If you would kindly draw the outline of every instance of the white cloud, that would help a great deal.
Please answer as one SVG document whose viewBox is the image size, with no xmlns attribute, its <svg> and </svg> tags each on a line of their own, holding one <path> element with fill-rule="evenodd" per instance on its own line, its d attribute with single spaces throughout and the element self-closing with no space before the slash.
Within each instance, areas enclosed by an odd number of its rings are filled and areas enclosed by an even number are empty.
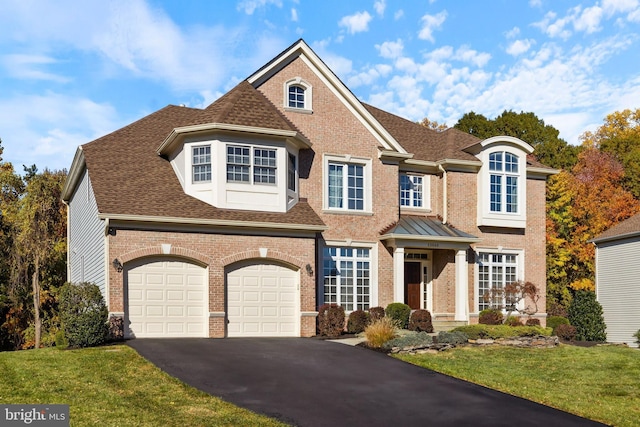
<svg viewBox="0 0 640 427">
<path fill-rule="evenodd" d="M 21 95 L 0 100 L 0 127 L 3 131 L 4 160 L 12 162 L 17 170 L 22 171 L 22 165 L 36 164 L 41 170 L 44 166 L 54 169 L 69 168 L 77 146 L 86 143 L 123 125 L 126 121 L 118 117 L 113 107 L 108 104 L 100 104 L 86 98 L 80 98 L 54 93 L 48 93 L 44 95 Z"/>
<path fill-rule="evenodd" d="M 514 56 L 518 56 L 522 54 L 527 52 L 536 41 L 529 39 L 523 39 L 521 40 L 516 40 L 507 47 L 506 52 L 510 55 Z"/>
<path fill-rule="evenodd" d="M 617 13 L 625 13 L 630 12 L 637 11 L 640 6 L 638 0 L 602 0 L 602 7 L 607 14 L 610 15 Z"/>
<path fill-rule="evenodd" d="M 538 7 L 542 6 L 542 0 L 529 0 L 529 3 L 530 7 Z"/>
<path fill-rule="evenodd" d="M 465 45 L 462 45 L 455 53 L 454 58 L 458 60 L 463 62 L 470 63 L 478 67 L 484 67 L 488 62 L 491 58 L 490 54 L 482 52 L 478 52 L 472 49 Z"/>
<path fill-rule="evenodd" d="M 298 14 L 296 9 L 295 8 L 291 8 L 291 20 L 294 22 L 298 22 Z"/>
<path fill-rule="evenodd" d="M 282 0 L 243 0 L 238 3 L 237 9 L 243 11 L 248 15 L 252 15 L 256 9 L 264 7 L 270 5 L 275 5 L 280 8 L 282 5 Z"/>
<path fill-rule="evenodd" d="M 401 9 L 394 13 L 394 20 L 398 20 L 402 18 L 404 15 L 404 11 Z"/>
<path fill-rule="evenodd" d="M 368 25 L 372 18 L 372 17 L 369 13 L 365 11 L 366 12 L 359 12 L 352 15 L 346 16 L 342 18 L 339 22 L 339 26 L 346 27 L 349 34 L 355 34 L 355 33 L 368 31 Z"/>
<path fill-rule="evenodd" d="M 585 9 L 578 15 L 575 18 L 573 24 L 576 31 L 583 31 L 587 33 L 593 33 L 601 30 L 600 24 L 603 17 L 603 9 L 598 6 L 594 6 Z"/>
<path fill-rule="evenodd" d="M 520 30 L 519 27 L 515 27 L 505 33 L 505 37 L 508 39 L 512 39 L 516 37 L 520 34 Z"/>
<path fill-rule="evenodd" d="M 383 16 L 386 6 L 386 1 L 384 0 L 378 0 L 374 2 L 374 8 L 376 12 L 379 16 Z"/>
<path fill-rule="evenodd" d="M 385 42 L 379 45 L 375 45 L 375 48 L 379 51 L 379 55 L 384 58 L 394 59 L 402 55 L 402 52 L 404 47 L 403 43 L 401 39 L 398 39 L 394 42 Z"/>
<path fill-rule="evenodd" d="M 421 18 L 422 26 L 419 32 L 418 37 L 423 40 L 427 40 L 432 42 L 436 42 L 433 36 L 433 31 L 439 29 L 442 25 L 446 19 L 447 15 L 447 11 L 443 11 L 435 15 L 425 15 Z"/>
<path fill-rule="evenodd" d="M 59 62 L 55 58 L 43 55 L 10 54 L 0 58 L 0 62 L 7 71 L 9 76 L 19 79 L 52 81 L 59 83 L 66 83 L 70 81 L 70 78 L 57 74 L 44 71 L 40 69 L 44 66 L 55 64 Z"/>
</svg>

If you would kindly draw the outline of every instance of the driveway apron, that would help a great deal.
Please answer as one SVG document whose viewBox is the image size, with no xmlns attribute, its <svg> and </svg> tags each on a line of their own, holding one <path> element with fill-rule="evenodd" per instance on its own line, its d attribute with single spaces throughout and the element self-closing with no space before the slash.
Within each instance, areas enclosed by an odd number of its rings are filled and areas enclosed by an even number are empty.
<svg viewBox="0 0 640 427">
<path fill-rule="evenodd" d="M 370 350 L 321 340 L 300 338 L 238 338 L 234 339 L 139 339 L 128 341 L 128 345 L 165 372 L 198 389 L 237 405 L 296 426 L 472 426 L 476 427 L 527 426 L 562 427 L 603 425 L 549 407 L 427 370 Z"/>
</svg>

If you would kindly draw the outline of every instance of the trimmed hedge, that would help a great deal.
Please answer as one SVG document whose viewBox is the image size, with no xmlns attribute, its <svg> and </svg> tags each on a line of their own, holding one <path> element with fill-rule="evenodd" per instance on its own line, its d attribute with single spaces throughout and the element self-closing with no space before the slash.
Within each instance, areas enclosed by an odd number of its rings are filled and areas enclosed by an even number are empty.
<svg viewBox="0 0 640 427">
<path fill-rule="evenodd" d="M 353 334 L 358 334 L 364 331 L 366 327 L 370 322 L 370 318 L 369 313 L 362 310 L 357 310 L 350 313 L 348 318 L 347 325 L 347 332 Z"/>
<path fill-rule="evenodd" d="M 547 327 L 548 327 L 552 328 L 554 335 L 556 330 L 558 326 L 563 324 L 568 325 L 570 324 L 568 319 L 566 317 L 560 316 L 548 316 L 546 322 Z"/>
<path fill-rule="evenodd" d="M 383 307 L 373 307 L 369 309 L 369 311 L 370 321 L 373 322 L 382 318 L 385 317 L 385 311 Z"/>
<path fill-rule="evenodd" d="M 520 319 L 519 317 L 514 316 L 510 316 L 505 320 L 504 324 L 514 327 L 521 326 L 523 326 L 523 324 Z"/>
<path fill-rule="evenodd" d="M 409 324 L 408 329 L 412 331 L 416 331 L 418 332 L 423 331 L 428 333 L 432 333 L 434 331 L 432 323 L 432 318 L 430 312 L 427 310 L 420 309 L 412 312 L 410 316 Z"/>
<path fill-rule="evenodd" d="M 576 336 L 576 328 L 571 325 L 567 324 L 559 324 L 555 329 L 555 334 L 561 339 L 568 341 L 573 341 Z"/>
<path fill-rule="evenodd" d="M 546 336 L 551 336 L 551 329 L 538 326 L 514 326 L 516 327 L 505 325 L 490 325 L 476 324 L 457 327 L 452 330 L 455 332 L 461 332 L 467 335 L 471 339 L 476 339 L 485 338 L 490 339 L 507 338 L 517 336 L 535 336 L 539 335 Z"/>
<path fill-rule="evenodd" d="M 469 338 L 467 334 L 463 332 L 457 331 L 440 331 L 434 341 L 438 343 L 447 344 L 451 344 L 458 345 L 467 343 Z"/>
<path fill-rule="evenodd" d="M 76 348 L 97 346 L 105 343 L 108 335 L 108 310 L 98 286 L 92 283 L 84 282 L 76 284 L 67 283 L 60 289 L 59 300 L 59 309 L 61 325 L 61 329 L 56 338 L 56 344 L 62 348 L 67 347 Z"/>
<path fill-rule="evenodd" d="M 344 330 L 345 322 L 345 312 L 343 307 L 335 304 L 324 304 L 319 307 L 317 320 L 318 324 L 318 333 L 322 336 L 333 338 L 340 336 Z"/>
<path fill-rule="evenodd" d="M 537 318 L 530 317 L 529 319 L 528 317 L 525 323 L 526 326 L 540 326 L 541 324 L 539 319 Z"/>
<path fill-rule="evenodd" d="M 503 315 L 502 311 L 495 309 L 484 309 L 479 314 L 479 323 L 487 325 L 501 325 L 503 322 Z"/>
<path fill-rule="evenodd" d="M 582 290 L 578 290 L 575 294 L 568 311 L 568 317 L 570 324 L 576 328 L 576 340 L 585 341 L 593 341 L 602 342 L 606 341 L 606 326 L 604 320 L 602 307 L 596 298 L 595 292 Z"/>
<path fill-rule="evenodd" d="M 416 347 L 427 346 L 433 343 L 433 338 L 426 332 L 418 332 L 416 333 L 408 333 L 405 335 L 398 337 L 392 339 L 383 344 L 383 348 L 387 349 L 391 349 L 395 347 L 403 348 L 408 347 Z"/>
<path fill-rule="evenodd" d="M 386 307 L 385 312 L 386 316 L 390 317 L 397 324 L 398 328 L 402 329 L 406 329 L 408 325 L 411 308 L 407 304 L 395 302 L 390 304 Z"/>
</svg>

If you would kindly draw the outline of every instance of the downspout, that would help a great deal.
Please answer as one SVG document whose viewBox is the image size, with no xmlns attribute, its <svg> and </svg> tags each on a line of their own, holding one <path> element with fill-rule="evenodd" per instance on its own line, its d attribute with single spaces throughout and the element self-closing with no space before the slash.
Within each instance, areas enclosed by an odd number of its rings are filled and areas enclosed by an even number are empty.
<svg viewBox="0 0 640 427">
<path fill-rule="evenodd" d="M 447 204 L 448 206 L 447 199 L 447 173 L 442 164 L 438 164 L 438 169 L 442 172 L 443 176 L 443 196 L 442 194 L 443 202 L 443 209 L 442 207 L 443 215 L 443 223 L 447 225 Z"/>
</svg>

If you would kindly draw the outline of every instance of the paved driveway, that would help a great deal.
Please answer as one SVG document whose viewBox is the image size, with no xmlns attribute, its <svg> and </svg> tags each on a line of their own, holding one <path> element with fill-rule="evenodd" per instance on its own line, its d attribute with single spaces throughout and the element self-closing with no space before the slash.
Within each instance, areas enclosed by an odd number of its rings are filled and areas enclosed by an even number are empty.
<svg viewBox="0 0 640 427">
<path fill-rule="evenodd" d="M 554 409 L 443 375 L 402 362 L 380 353 L 339 343 L 303 338 L 237 338 L 233 339 L 140 339 L 128 341 L 130 346 L 167 373 L 199 389 L 245 408 L 300 426 L 394 426 L 488 426 L 524 426 L 565 427 L 602 425 Z"/>
</svg>

